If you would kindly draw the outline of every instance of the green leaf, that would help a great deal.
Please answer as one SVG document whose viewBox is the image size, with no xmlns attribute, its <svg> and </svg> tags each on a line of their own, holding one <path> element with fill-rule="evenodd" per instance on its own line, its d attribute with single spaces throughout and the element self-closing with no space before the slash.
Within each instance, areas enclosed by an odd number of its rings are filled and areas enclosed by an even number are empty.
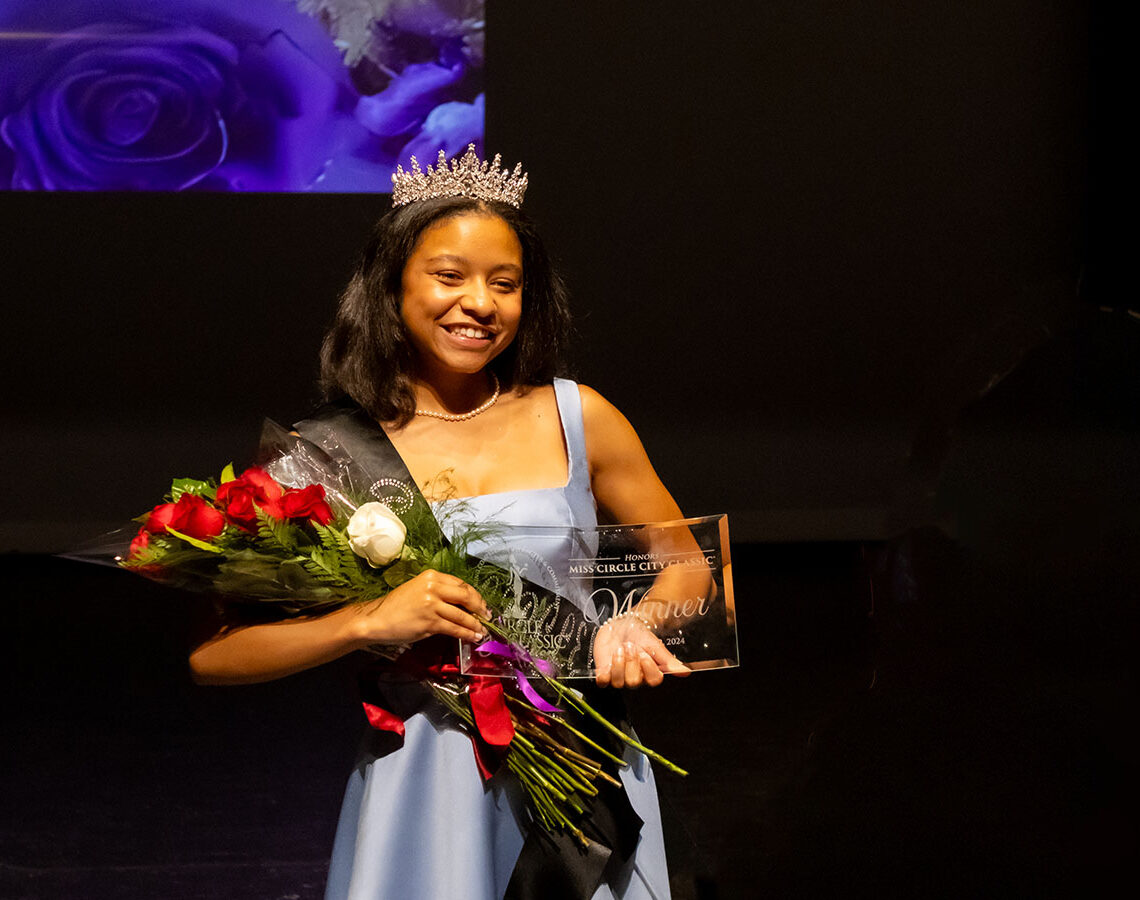
<svg viewBox="0 0 1140 900">
<path fill-rule="evenodd" d="M 170 494 L 172 502 L 176 502 L 183 494 L 188 493 L 198 495 L 206 495 L 211 491 L 212 487 L 208 482 L 198 479 L 184 478 L 177 478 L 172 481 L 172 485 Z"/>
<path fill-rule="evenodd" d="M 168 526 L 167 527 L 167 532 L 192 546 L 202 550 L 217 554 L 223 554 L 224 550 L 214 545 L 198 539 L 186 535 Z"/>
<path fill-rule="evenodd" d="M 353 555 L 348 538 L 344 531 L 333 526 L 324 526 L 315 521 L 311 521 L 311 525 L 318 536 L 322 545 L 328 550 L 347 555 Z"/>
<path fill-rule="evenodd" d="M 219 564 L 218 569 L 223 572 L 240 573 L 275 580 L 277 572 L 282 562 L 281 558 L 261 553 L 251 549 L 245 549 L 228 555 L 224 561 Z"/>
<path fill-rule="evenodd" d="M 282 550 L 291 555 L 296 551 L 300 537 L 304 536 L 299 528 L 286 521 L 276 519 L 268 515 L 263 510 L 257 509 L 258 525 L 258 536 L 271 547 Z"/>
<path fill-rule="evenodd" d="M 432 557 L 427 567 L 448 574 L 461 574 L 466 567 L 465 561 L 448 548 L 445 547 L 436 552 Z"/>
<path fill-rule="evenodd" d="M 213 583 L 213 588 L 219 593 L 245 598 L 270 599 L 284 598 L 290 593 L 277 582 L 275 577 L 269 577 L 256 573 L 249 573 L 238 571 L 225 571 L 218 574 Z"/>
<path fill-rule="evenodd" d="M 300 593 L 307 593 L 317 590 L 313 577 L 304 567 L 301 561 L 293 559 L 282 562 L 278 571 L 278 577 L 282 585 L 291 592 Z"/>
<path fill-rule="evenodd" d="M 349 585 L 350 581 L 341 575 L 340 571 L 339 562 L 337 555 L 319 547 L 314 547 L 309 557 L 300 557 L 302 564 L 310 574 L 328 583 L 343 585 Z"/>
<path fill-rule="evenodd" d="M 400 560 L 388 566 L 383 572 L 383 580 L 389 587 L 394 588 L 406 583 L 420 573 L 421 569 L 413 560 Z"/>
<path fill-rule="evenodd" d="M 222 532 L 213 539 L 213 544 L 227 551 L 239 550 L 249 546 L 249 533 L 227 522 Z"/>
<path fill-rule="evenodd" d="M 165 551 L 160 560 L 163 567 L 174 569 L 183 568 L 197 572 L 201 570 L 207 572 L 213 571 L 222 557 L 213 552 L 205 552 L 189 546 L 181 545 Z"/>
</svg>

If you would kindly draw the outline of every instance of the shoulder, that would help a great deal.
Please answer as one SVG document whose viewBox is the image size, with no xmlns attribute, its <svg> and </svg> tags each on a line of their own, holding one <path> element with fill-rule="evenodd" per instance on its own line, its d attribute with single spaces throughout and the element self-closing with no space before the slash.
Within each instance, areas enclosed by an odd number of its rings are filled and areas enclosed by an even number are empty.
<svg viewBox="0 0 1140 900">
<path fill-rule="evenodd" d="M 577 387 L 581 399 L 583 428 L 586 440 L 587 451 L 592 467 L 614 457 L 635 452 L 643 452 L 640 440 L 631 424 L 621 411 L 596 390 L 580 383 Z"/>
<path fill-rule="evenodd" d="M 658 477 L 638 435 L 621 411 L 598 392 L 581 384 L 578 389 L 581 400 L 591 485 L 602 519 L 611 522 L 641 522 L 662 521 L 679 518 L 681 511 Z"/>
<path fill-rule="evenodd" d="M 593 425 L 603 428 L 620 424 L 629 425 L 628 421 L 622 413 L 600 393 L 591 387 L 579 383 L 577 387 L 581 403 L 584 422 L 588 428 Z"/>
<path fill-rule="evenodd" d="M 512 410 L 516 413 L 530 413 L 537 409 L 543 412 L 554 409 L 556 405 L 557 385 L 552 383 L 535 385 L 525 385 L 514 388 L 504 394 L 504 399 L 509 401 Z"/>
</svg>

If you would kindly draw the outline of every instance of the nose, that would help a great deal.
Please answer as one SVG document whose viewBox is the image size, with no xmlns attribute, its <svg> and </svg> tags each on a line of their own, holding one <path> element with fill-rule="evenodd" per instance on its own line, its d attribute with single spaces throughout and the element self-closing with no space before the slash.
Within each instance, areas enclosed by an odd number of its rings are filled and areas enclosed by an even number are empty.
<svg viewBox="0 0 1140 900">
<path fill-rule="evenodd" d="M 461 308 L 466 312 L 480 318 L 487 318 L 494 314 L 496 307 L 494 295 L 487 283 L 481 280 L 476 280 L 470 283 L 469 288 L 460 299 Z"/>
</svg>

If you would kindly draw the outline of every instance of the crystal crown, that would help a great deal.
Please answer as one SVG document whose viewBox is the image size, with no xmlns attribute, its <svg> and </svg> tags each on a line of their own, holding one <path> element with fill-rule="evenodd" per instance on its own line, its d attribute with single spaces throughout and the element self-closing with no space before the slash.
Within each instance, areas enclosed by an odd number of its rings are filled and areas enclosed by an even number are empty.
<svg viewBox="0 0 1140 900">
<path fill-rule="evenodd" d="M 499 201 L 520 208 L 527 185 L 527 174 L 522 172 L 522 164 L 517 164 L 512 173 L 500 168 L 501 157 L 497 153 L 491 161 L 479 161 L 473 142 L 461 158 L 454 159 L 448 164 L 444 150 L 439 151 L 437 164 L 422 171 L 415 156 L 411 156 L 411 171 L 405 172 L 400 164 L 392 177 L 392 201 L 394 207 L 430 199 L 457 196 L 463 196 L 484 201 Z"/>
</svg>

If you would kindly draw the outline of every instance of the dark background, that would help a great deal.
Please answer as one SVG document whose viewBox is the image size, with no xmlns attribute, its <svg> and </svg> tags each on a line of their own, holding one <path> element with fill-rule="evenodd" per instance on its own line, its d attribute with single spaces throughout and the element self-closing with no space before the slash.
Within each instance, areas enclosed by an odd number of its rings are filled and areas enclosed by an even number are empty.
<svg viewBox="0 0 1140 900">
<path fill-rule="evenodd" d="M 852 894 L 1068 893 L 1105 884 L 1134 840 L 1130 753 L 1137 568 L 1137 312 L 1128 309 L 1114 215 L 1123 204 L 1116 145 L 1110 24 L 1095 4 L 900 2 L 489 2 L 487 147 L 530 171 L 527 204 L 568 273 L 579 321 L 578 377 L 611 398 L 637 426 L 663 478 L 688 513 L 730 513 L 744 666 L 634 698 L 643 736 L 694 770 L 688 781 L 661 779 L 677 898 Z M 315 401 L 315 351 L 366 230 L 388 203 L 380 196 L 0 195 L 5 320 L 0 539 L 12 574 L 3 662 L 7 682 L 0 896 L 318 897 L 340 790 L 359 730 L 349 661 L 273 685 L 212 691 L 189 686 L 184 665 L 186 602 L 140 580 L 45 557 L 152 506 L 172 474 L 202 474 L 251 455 L 262 415 L 292 422 Z"/>
</svg>

